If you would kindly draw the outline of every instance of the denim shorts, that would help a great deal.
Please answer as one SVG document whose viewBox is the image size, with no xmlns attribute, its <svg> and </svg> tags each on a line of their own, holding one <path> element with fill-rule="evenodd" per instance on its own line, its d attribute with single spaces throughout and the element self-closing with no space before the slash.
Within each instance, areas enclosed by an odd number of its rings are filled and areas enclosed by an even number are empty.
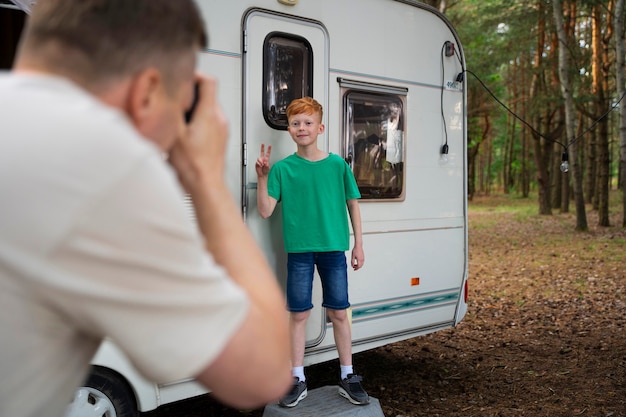
<svg viewBox="0 0 626 417">
<path fill-rule="evenodd" d="M 286 287 L 287 309 L 292 312 L 304 312 L 313 308 L 312 299 L 312 292 L 315 265 L 321 278 L 323 294 L 322 306 L 330 309 L 339 310 L 347 309 L 350 305 L 348 297 L 347 266 L 345 253 L 340 251 L 322 252 L 288 253 L 288 274 Z"/>
</svg>

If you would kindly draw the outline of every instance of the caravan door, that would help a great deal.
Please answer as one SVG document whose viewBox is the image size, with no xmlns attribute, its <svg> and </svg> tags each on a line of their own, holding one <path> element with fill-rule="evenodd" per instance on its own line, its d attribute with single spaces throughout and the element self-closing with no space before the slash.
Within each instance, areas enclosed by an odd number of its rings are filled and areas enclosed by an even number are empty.
<svg viewBox="0 0 626 417">
<path fill-rule="evenodd" d="M 243 193 L 242 200 L 244 216 L 251 231 L 264 251 L 283 288 L 286 282 L 286 255 L 283 248 L 281 210 L 280 203 L 271 217 L 265 220 L 258 214 L 256 202 L 257 175 L 255 169 L 255 163 L 260 153 L 261 144 L 272 145 L 271 164 L 295 152 L 296 147 L 287 131 L 286 107 L 293 99 L 311 95 L 327 109 L 329 43 L 327 31 L 319 22 L 259 9 L 252 9 L 244 15 L 243 26 L 243 134 Z M 313 298 L 314 309 L 308 321 L 306 336 L 308 347 L 317 345 L 324 337 L 326 315 L 322 306 L 321 286 L 317 277 L 314 281 Z M 319 148 L 328 150 L 328 138 L 320 134 Z M 324 115 L 324 124 L 328 116 Z"/>
</svg>

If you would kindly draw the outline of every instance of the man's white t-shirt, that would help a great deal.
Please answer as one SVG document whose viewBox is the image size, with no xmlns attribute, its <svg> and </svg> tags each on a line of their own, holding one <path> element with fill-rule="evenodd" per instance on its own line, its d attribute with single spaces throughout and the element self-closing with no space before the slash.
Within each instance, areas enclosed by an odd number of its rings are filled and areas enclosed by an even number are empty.
<svg viewBox="0 0 626 417">
<path fill-rule="evenodd" d="M 0 357 L 0 416 L 62 416 L 76 388 L 85 379 L 91 357 L 104 337 L 112 338 L 144 376 L 160 383 L 193 376 L 214 360 L 243 321 L 249 303 L 246 296 L 204 250 L 203 240 L 183 203 L 183 191 L 158 149 L 135 131 L 124 113 L 106 106 L 65 79 L 38 75 L 19 75 L 0 73 Z"/>
</svg>

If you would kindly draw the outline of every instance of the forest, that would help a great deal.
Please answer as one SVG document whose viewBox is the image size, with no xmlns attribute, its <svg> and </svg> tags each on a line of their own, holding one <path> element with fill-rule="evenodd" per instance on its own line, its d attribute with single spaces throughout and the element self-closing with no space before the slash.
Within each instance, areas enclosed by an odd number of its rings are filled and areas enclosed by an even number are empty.
<svg viewBox="0 0 626 417">
<path fill-rule="evenodd" d="M 464 75 L 467 79 L 468 115 L 468 198 L 498 192 L 526 197 L 536 194 L 539 214 L 549 215 L 555 212 L 569 212 L 572 204 L 575 211 L 575 229 L 584 231 L 589 229 L 586 210 L 597 210 L 599 226 L 611 226 L 609 219 L 609 190 L 622 189 L 622 207 L 621 226 L 626 227 L 626 113 L 624 94 L 624 0 L 432 0 L 424 1 L 444 13 L 457 30 L 466 60 Z"/>
</svg>

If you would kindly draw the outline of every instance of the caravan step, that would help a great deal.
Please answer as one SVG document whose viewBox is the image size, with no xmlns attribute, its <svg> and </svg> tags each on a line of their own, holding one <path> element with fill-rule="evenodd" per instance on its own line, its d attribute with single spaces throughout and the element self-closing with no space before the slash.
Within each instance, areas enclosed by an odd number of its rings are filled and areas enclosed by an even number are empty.
<svg viewBox="0 0 626 417">
<path fill-rule="evenodd" d="M 338 394 L 338 386 L 325 386 L 308 391 L 308 396 L 295 407 L 291 408 L 287 408 L 281 407 L 277 404 L 271 404 L 265 407 L 263 417 L 371 417 L 384 417 L 379 401 L 371 396 L 369 405 L 354 405 Z"/>
</svg>

